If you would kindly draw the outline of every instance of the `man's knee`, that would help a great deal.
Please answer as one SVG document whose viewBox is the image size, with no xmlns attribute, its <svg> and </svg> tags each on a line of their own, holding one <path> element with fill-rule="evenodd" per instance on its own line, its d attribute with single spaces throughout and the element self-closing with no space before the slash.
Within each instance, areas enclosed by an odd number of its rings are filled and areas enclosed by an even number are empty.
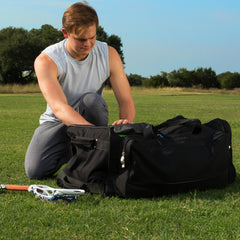
<svg viewBox="0 0 240 240">
<path fill-rule="evenodd" d="M 31 179 L 40 179 L 53 176 L 53 175 L 61 166 L 63 164 L 68 161 L 71 155 L 70 143 L 69 142 L 65 130 L 65 125 L 61 123 L 55 123 L 47 122 L 40 125 L 35 131 L 27 150 L 25 158 L 25 171 L 27 176 Z"/>
<path fill-rule="evenodd" d="M 28 156 L 26 156 L 25 161 L 25 170 L 26 174 L 29 179 L 44 179 L 42 178 L 46 177 L 46 173 L 42 171 L 42 168 L 37 164 L 35 164 L 39 161 L 35 159 L 28 159 Z"/>
<path fill-rule="evenodd" d="M 25 170 L 26 174 L 29 179 L 39 179 L 39 180 L 44 178 L 45 176 L 42 174 L 38 172 L 40 171 L 36 171 L 36 169 L 29 168 L 25 168 Z"/>
<path fill-rule="evenodd" d="M 42 160 L 35 159 L 31 159 L 31 161 L 29 161 L 26 157 L 25 162 L 25 170 L 26 174 L 29 179 L 42 179 L 46 178 L 53 177 L 56 172 L 68 161 L 65 159 L 60 159 L 57 161 L 55 161 L 50 164 L 45 164 L 47 163 L 41 164 Z M 46 162 L 45 160 L 44 162 Z"/>
<path fill-rule="evenodd" d="M 78 110 L 81 115 L 88 121 L 95 125 L 100 126 L 104 126 L 108 125 L 108 110 L 107 105 L 105 101 L 99 94 L 89 92 L 91 93 L 85 93 L 79 103 Z"/>
</svg>

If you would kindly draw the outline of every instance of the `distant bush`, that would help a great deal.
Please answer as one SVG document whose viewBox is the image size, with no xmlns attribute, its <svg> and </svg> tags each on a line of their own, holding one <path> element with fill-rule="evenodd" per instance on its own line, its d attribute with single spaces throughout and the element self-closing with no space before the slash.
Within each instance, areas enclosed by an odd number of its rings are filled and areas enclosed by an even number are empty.
<svg viewBox="0 0 240 240">
<path fill-rule="evenodd" d="M 160 72 L 162 73 L 154 76 L 150 76 L 150 78 L 144 80 L 143 82 L 143 86 L 148 87 L 155 87 L 153 88 L 162 87 L 167 87 L 169 86 L 169 82 L 167 77 L 167 73 L 165 72 Z"/>
<path fill-rule="evenodd" d="M 229 89 L 240 88 L 240 74 L 236 72 L 234 73 L 228 72 L 224 74 L 223 73 L 220 77 L 219 75 L 219 80 L 221 83 L 221 87 L 227 89 Z"/>
</svg>

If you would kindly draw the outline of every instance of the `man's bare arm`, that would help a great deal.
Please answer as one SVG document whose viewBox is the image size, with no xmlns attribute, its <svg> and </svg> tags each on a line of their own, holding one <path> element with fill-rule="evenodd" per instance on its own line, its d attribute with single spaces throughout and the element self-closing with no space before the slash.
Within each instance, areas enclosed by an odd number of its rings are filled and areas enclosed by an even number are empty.
<svg viewBox="0 0 240 240">
<path fill-rule="evenodd" d="M 125 73 L 121 59 L 119 55 L 115 49 L 111 47 L 109 47 L 109 55 L 110 77 L 110 81 L 115 95 L 119 105 L 119 117 L 120 119 L 114 122 L 113 125 L 116 125 L 129 123 L 133 123 L 135 116 L 135 108 L 133 100 L 131 94 L 129 83 Z"/>
<path fill-rule="evenodd" d="M 43 53 L 41 53 L 36 59 L 34 65 L 40 89 L 43 95 L 53 112 L 56 117 L 62 121 L 65 125 L 78 124 L 82 124 L 93 125 L 87 121 L 77 112 L 68 104 L 66 97 L 57 79 L 58 73 L 57 67 L 53 60 Z"/>
</svg>

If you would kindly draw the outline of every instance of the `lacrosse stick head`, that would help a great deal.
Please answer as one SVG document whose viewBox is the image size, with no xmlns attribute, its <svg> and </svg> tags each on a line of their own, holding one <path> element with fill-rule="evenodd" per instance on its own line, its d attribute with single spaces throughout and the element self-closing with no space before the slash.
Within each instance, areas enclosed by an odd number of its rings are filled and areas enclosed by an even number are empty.
<svg viewBox="0 0 240 240">
<path fill-rule="evenodd" d="M 5 184 L 0 184 L 0 190 L 6 190 L 7 189 L 7 185 Z"/>
<path fill-rule="evenodd" d="M 50 200 L 48 201 L 55 200 L 60 200 L 58 199 L 64 200 L 70 202 L 75 199 L 77 199 L 79 195 L 84 195 L 85 193 L 85 191 L 81 189 L 58 189 L 52 188 L 48 186 L 44 185 L 30 185 L 28 189 L 28 191 L 33 193 L 33 194 L 41 199 L 46 200 Z"/>
</svg>

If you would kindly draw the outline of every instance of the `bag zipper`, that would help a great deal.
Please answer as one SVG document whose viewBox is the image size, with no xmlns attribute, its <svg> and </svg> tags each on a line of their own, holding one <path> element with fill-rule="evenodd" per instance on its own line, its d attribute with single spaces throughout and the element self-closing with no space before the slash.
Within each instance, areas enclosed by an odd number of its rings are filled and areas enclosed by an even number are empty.
<svg viewBox="0 0 240 240">
<path fill-rule="evenodd" d="M 126 136 L 124 140 L 124 142 L 121 155 L 120 160 L 121 167 L 122 169 L 126 167 L 127 154 L 126 150 L 128 150 L 131 148 L 127 146 L 129 146 L 129 142 L 132 140 L 132 136 Z"/>
<path fill-rule="evenodd" d="M 123 151 L 120 159 L 121 167 L 124 168 L 125 168 L 125 152 Z"/>
</svg>

